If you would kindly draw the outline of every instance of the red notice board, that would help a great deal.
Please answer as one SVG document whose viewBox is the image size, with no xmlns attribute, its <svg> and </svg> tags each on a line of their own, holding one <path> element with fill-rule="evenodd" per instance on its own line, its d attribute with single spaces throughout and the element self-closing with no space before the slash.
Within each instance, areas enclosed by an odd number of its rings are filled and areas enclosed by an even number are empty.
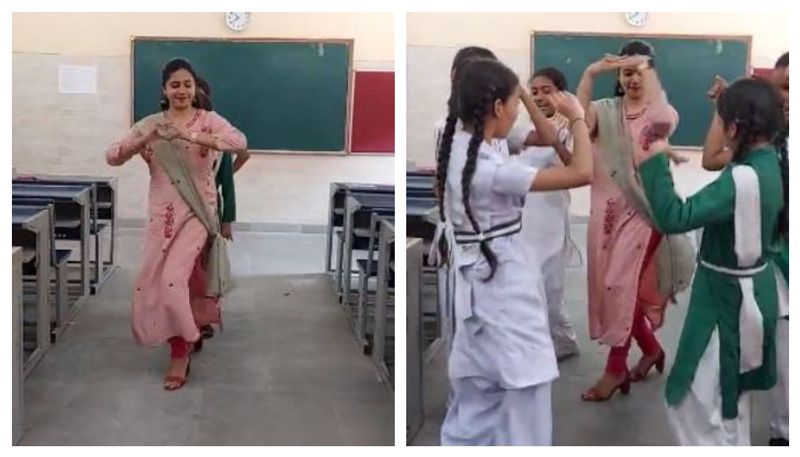
<svg viewBox="0 0 800 457">
<path fill-rule="evenodd" d="M 356 71 L 355 75 L 353 113 L 351 133 L 351 153 L 394 153 L 394 133 L 395 115 L 394 92 L 394 72 L 388 71 Z"/>
</svg>

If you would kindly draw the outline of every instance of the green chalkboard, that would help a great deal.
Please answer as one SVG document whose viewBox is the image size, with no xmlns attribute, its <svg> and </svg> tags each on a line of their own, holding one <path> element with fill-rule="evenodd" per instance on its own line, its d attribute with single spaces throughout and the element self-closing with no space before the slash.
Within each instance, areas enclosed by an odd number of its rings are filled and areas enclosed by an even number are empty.
<svg viewBox="0 0 800 457">
<path fill-rule="evenodd" d="M 607 53 L 617 54 L 623 45 L 632 39 L 642 39 L 654 46 L 658 74 L 671 103 L 680 114 L 680 122 L 677 130 L 671 139 L 672 144 L 684 146 L 702 146 L 711 119 L 712 106 L 706 94 L 717 74 L 730 81 L 748 74 L 750 49 L 750 37 L 647 36 L 631 36 L 592 34 L 536 32 L 531 38 L 532 70 L 551 66 L 560 69 L 567 78 L 570 90 L 575 90 L 586 67 Z M 594 99 L 613 96 L 616 74 L 606 74 L 596 79 L 594 87 Z"/>
<path fill-rule="evenodd" d="M 134 122 L 158 111 L 161 94 L 161 69 L 166 62 L 175 57 L 188 58 L 198 75 L 210 82 L 214 109 L 246 134 L 250 150 L 301 152 L 346 152 L 347 146 L 352 41 L 346 40 L 240 40 L 136 38 L 132 41 L 133 101 Z"/>
</svg>

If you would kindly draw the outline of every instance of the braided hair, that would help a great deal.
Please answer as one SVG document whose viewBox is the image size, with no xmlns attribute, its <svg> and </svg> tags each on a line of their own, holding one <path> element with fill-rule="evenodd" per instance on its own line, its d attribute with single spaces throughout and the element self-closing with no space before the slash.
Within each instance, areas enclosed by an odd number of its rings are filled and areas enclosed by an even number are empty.
<svg viewBox="0 0 800 457">
<path fill-rule="evenodd" d="M 467 150 L 467 159 L 463 169 L 461 182 L 462 190 L 462 199 L 466 214 L 475 233 L 481 233 L 482 231 L 473 213 L 470 200 L 472 180 L 476 171 L 480 145 L 484 142 L 484 128 L 486 119 L 494 114 L 493 108 L 496 101 L 505 102 L 514 92 L 519 83 L 518 77 L 507 67 L 496 60 L 480 59 L 472 62 L 467 66 L 459 85 L 458 92 L 459 117 L 464 124 L 472 127 L 472 133 Z M 488 241 L 480 241 L 480 250 L 488 262 L 491 270 L 485 281 L 491 280 L 495 275 L 498 265 L 497 257 L 491 249 Z"/>
<path fill-rule="evenodd" d="M 717 109 L 726 130 L 732 125 L 736 126 L 735 139 L 737 143 L 733 156 L 734 161 L 737 161 L 756 144 L 765 141 L 773 143 L 778 151 L 781 169 L 784 199 L 784 205 L 779 218 L 779 230 L 781 234 L 788 236 L 789 212 L 788 158 L 784 117 L 782 110 L 782 99 L 772 84 L 759 78 L 744 78 L 735 82 L 720 95 Z"/>
<path fill-rule="evenodd" d="M 470 46 L 459 49 L 456 54 L 451 65 L 451 75 L 453 75 L 457 68 L 462 65 L 463 61 L 470 60 L 481 58 L 482 59 L 488 59 L 497 60 L 497 58 L 493 52 L 487 48 L 476 46 Z M 456 79 L 455 77 L 450 79 Z"/>
<path fill-rule="evenodd" d="M 479 58 L 496 59 L 495 55 L 488 49 L 476 46 L 470 46 L 460 49 L 455 56 L 451 68 L 451 89 L 447 104 L 448 112 L 443 132 L 438 145 L 436 158 L 437 166 L 434 192 L 437 197 L 441 221 L 445 222 L 446 218 L 444 207 L 444 196 L 452 142 L 458 119 L 458 110 L 457 91 L 458 83 L 465 68 L 472 61 Z M 446 258 L 446 241 L 441 239 L 439 250 L 442 258 Z"/>
</svg>

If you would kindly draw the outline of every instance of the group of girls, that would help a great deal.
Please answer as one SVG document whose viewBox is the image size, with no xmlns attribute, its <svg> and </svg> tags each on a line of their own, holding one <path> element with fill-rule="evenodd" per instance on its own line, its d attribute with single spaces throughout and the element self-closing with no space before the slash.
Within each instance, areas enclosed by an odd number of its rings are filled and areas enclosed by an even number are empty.
<svg viewBox="0 0 800 457">
<path fill-rule="evenodd" d="M 774 389 L 773 444 L 788 443 L 788 292 L 788 98 L 781 99 L 780 82 L 743 78 L 728 86 L 717 80 L 710 93 L 715 108 L 704 152 L 704 167 L 723 170 L 713 182 L 684 201 L 676 195 L 669 165 L 688 161 L 670 148 L 668 140 L 679 119 L 658 79 L 652 45 L 632 40 L 615 55 L 607 55 L 587 67 L 574 95 L 569 94 L 564 76 L 554 68 L 536 71 L 527 86 L 487 48 L 470 47 L 459 50 L 451 68 L 451 90 L 446 121 L 438 127 L 436 189 L 440 219 L 430 258 L 448 268 L 452 293 L 448 369 L 451 393 L 441 433 L 442 445 L 547 445 L 552 443 L 551 385 L 558 376 L 557 359 L 577 353 L 574 330 L 563 311 L 564 269 L 570 253 L 567 189 L 591 184 L 591 212 L 587 235 L 589 336 L 610 347 L 606 368 L 596 383 L 581 395 L 584 401 L 608 401 L 617 390 L 627 395 L 633 383 L 645 380 L 652 369 L 665 370 L 665 352 L 654 332 L 664 323 L 666 304 L 692 284 L 690 303 L 674 362 L 666 383 L 666 411 L 676 438 L 681 444 L 749 444 L 750 391 Z M 592 101 L 593 81 L 598 74 L 617 72 L 616 96 Z M 534 126 L 523 131 L 514 128 L 521 100 Z M 697 256 L 685 232 L 705 229 Z M 629 370 L 628 355 L 633 339 L 641 349 L 642 357 Z M 785 64 L 785 80 L 788 95 L 788 53 Z"/>
</svg>

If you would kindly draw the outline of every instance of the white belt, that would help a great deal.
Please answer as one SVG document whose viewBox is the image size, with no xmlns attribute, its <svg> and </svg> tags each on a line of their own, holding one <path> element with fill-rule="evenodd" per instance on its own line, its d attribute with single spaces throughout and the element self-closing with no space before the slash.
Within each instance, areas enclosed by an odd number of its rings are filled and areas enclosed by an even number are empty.
<svg viewBox="0 0 800 457">
<path fill-rule="evenodd" d="M 700 259 L 699 262 L 701 265 L 711 270 L 719 273 L 726 274 L 733 276 L 742 277 L 748 277 L 753 276 L 765 270 L 768 264 L 766 263 L 759 266 L 746 269 L 733 269 L 712 264 L 704 260 Z"/>
</svg>

